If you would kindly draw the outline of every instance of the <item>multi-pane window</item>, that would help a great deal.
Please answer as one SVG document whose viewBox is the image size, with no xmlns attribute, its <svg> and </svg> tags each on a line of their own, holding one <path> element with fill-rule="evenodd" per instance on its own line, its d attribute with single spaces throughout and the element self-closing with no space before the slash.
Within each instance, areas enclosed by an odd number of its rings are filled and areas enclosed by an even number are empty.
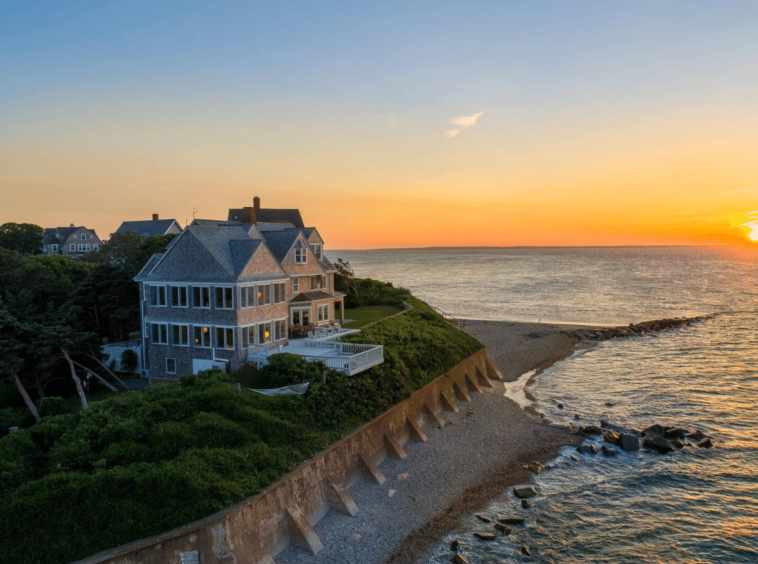
<svg viewBox="0 0 758 564">
<path fill-rule="evenodd" d="M 156 286 L 152 285 L 147 288 L 149 288 L 149 301 L 151 306 L 166 306 L 166 286 Z"/>
<path fill-rule="evenodd" d="M 167 324 L 151 323 L 151 340 L 153 344 L 168 344 L 168 328 Z"/>
<path fill-rule="evenodd" d="M 274 303 L 281 303 L 286 301 L 285 283 L 277 283 L 273 284 L 274 294 Z"/>
<path fill-rule="evenodd" d="M 322 260 L 322 245 L 318 244 L 314 244 L 313 246 L 312 244 L 312 249 L 315 256 L 318 260 Z"/>
<path fill-rule="evenodd" d="M 201 348 L 211 348 L 211 328 L 206 326 L 194 326 L 194 346 Z"/>
<path fill-rule="evenodd" d="M 217 348 L 234 349 L 234 329 L 232 328 L 216 327 L 216 344 Z"/>
<path fill-rule="evenodd" d="M 93 249 L 93 250 L 97 251 L 99 248 L 99 244 L 96 243 L 92 245 Z"/>
<path fill-rule="evenodd" d="M 281 340 L 286 338 L 287 336 L 286 332 L 287 330 L 286 324 L 286 320 L 278 320 L 273 323 L 273 325 L 275 340 Z"/>
<path fill-rule="evenodd" d="M 169 374 L 176 374 L 176 359 L 174 358 L 166 358 L 166 373 Z"/>
<path fill-rule="evenodd" d="M 205 286 L 201 287 L 193 287 L 193 306 L 197 308 L 210 308 L 210 287 Z"/>
<path fill-rule="evenodd" d="M 258 343 L 268 343 L 272 342 L 271 327 L 271 323 L 264 323 L 258 325 Z"/>
<path fill-rule="evenodd" d="M 307 260 L 307 254 L 305 248 L 295 248 L 294 251 L 294 264 L 306 264 Z"/>
<path fill-rule="evenodd" d="M 189 325 L 177 325 L 173 324 L 172 327 L 172 344 L 176 346 L 189 346 Z"/>
<path fill-rule="evenodd" d="M 71 252 L 75 252 L 76 250 L 76 245 L 74 244 L 70 244 L 70 250 Z"/>
<path fill-rule="evenodd" d="M 262 285 L 258 286 L 258 291 L 257 295 L 258 299 L 258 305 L 268 305 L 272 303 L 271 298 L 271 284 Z"/>
<path fill-rule="evenodd" d="M 88 244 L 79 244 L 78 247 L 78 251 L 83 252 L 89 251 L 90 249 L 90 245 Z"/>
<path fill-rule="evenodd" d="M 216 287 L 215 291 L 216 297 L 216 309 L 233 309 L 233 288 L 229 287 Z"/>
<path fill-rule="evenodd" d="M 329 313 L 329 304 L 319 305 L 317 309 L 318 309 L 318 321 L 320 322 L 329 321 L 330 318 Z"/>
<path fill-rule="evenodd" d="M 240 288 L 240 304 L 241 308 L 247 308 L 255 306 L 255 286 L 249 286 Z"/>
<path fill-rule="evenodd" d="M 188 307 L 188 294 L 186 286 L 171 286 L 171 305 L 174 307 Z"/>
<path fill-rule="evenodd" d="M 326 277 L 322 275 L 317 276 L 310 277 L 310 290 L 316 290 L 326 288 Z"/>
<path fill-rule="evenodd" d="M 294 277 L 293 279 L 292 277 L 292 289 L 293 293 L 298 293 L 300 292 L 299 287 L 299 279 L 298 277 Z"/>
<path fill-rule="evenodd" d="M 53 253 L 57 253 L 58 251 L 58 245 L 56 244 L 52 244 L 51 246 L 51 250 Z"/>
</svg>

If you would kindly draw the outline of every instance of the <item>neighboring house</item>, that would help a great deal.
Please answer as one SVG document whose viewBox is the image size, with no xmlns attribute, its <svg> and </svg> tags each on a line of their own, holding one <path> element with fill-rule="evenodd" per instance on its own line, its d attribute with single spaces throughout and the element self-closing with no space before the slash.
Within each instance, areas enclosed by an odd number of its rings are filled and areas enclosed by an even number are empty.
<svg viewBox="0 0 758 564">
<path fill-rule="evenodd" d="M 116 231 L 116 233 L 124 233 L 129 232 L 138 234 L 142 237 L 161 236 L 172 234 L 178 234 L 182 232 L 182 228 L 175 219 L 160 219 L 158 214 L 152 214 L 152 220 L 130 221 L 124 221 Z"/>
<path fill-rule="evenodd" d="M 284 223 L 290 224 L 294 227 L 299 228 L 304 228 L 304 224 L 300 213 L 298 209 L 266 209 L 260 207 L 260 198 L 255 196 L 253 207 L 245 207 L 237 209 L 229 209 L 227 220 L 253 224 L 266 223 L 271 223 L 275 224 Z"/>
<path fill-rule="evenodd" d="M 175 379 L 179 376 L 217 367 L 235 371 L 247 360 L 265 364 L 269 349 L 295 353 L 308 357 L 327 355 L 334 366 L 351 374 L 383 361 L 382 347 L 365 345 L 374 351 L 358 369 L 354 358 L 349 364 L 346 359 L 356 356 L 358 345 L 343 353 L 331 340 L 339 335 L 332 328 L 338 310 L 344 316 L 344 294 L 334 291 L 335 266 L 323 256 L 323 241 L 315 228 L 298 228 L 289 223 L 276 230 L 268 230 L 266 225 L 247 222 L 197 219 L 169 244 L 165 253 L 154 254 L 135 279 L 140 284 L 144 357 L 149 377 L 157 379 Z M 294 339 L 322 327 L 333 331 L 323 340 Z"/>
<path fill-rule="evenodd" d="M 68 227 L 46 228 L 44 232 L 42 247 L 42 253 L 46 255 L 61 255 L 73 257 L 77 257 L 89 252 L 99 250 L 102 245 L 102 242 L 94 230 L 83 227 L 77 227 L 72 224 Z"/>
</svg>

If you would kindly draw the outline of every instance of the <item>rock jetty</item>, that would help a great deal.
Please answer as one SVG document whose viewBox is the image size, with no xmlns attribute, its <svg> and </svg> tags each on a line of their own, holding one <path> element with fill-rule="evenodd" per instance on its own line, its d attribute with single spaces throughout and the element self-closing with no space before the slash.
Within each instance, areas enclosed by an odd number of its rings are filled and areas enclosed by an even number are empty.
<svg viewBox="0 0 758 564">
<path fill-rule="evenodd" d="M 591 341 L 603 341 L 611 339 L 646 335 L 650 335 L 661 331 L 668 330 L 690 325 L 710 318 L 713 316 L 697 316 L 688 318 L 687 317 L 664 319 L 643 322 L 627 326 L 611 327 L 599 329 L 582 329 L 568 332 L 566 333 L 582 340 Z"/>
</svg>

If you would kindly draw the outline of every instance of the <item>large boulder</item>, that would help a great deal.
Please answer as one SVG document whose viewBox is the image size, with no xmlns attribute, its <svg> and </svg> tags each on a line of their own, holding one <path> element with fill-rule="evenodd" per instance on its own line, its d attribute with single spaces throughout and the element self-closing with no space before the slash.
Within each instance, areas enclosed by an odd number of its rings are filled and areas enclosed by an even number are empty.
<svg viewBox="0 0 758 564">
<path fill-rule="evenodd" d="M 619 453 L 618 452 L 615 448 L 605 445 L 603 445 L 601 449 L 604 455 L 607 456 L 615 456 Z"/>
<path fill-rule="evenodd" d="M 664 427 L 658 424 L 655 424 L 643 429 L 642 433 L 645 435 L 663 435 L 664 431 Z"/>
<path fill-rule="evenodd" d="M 707 438 L 701 442 L 697 443 L 698 448 L 711 448 L 713 445 L 713 441 L 709 438 Z"/>
<path fill-rule="evenodd" d="M 614 431 L 611 430 L 604 432 L 603 437 L 604 441 L 610 444 L 617 444 L 619 440 L 619 434 Z"/>
<path fill-rule="evenodd" d="M 515 496 L 521 499 L 527 499 L 538 495 L 537 490 L 532 486 L 516 486 L 512 489 Z"/>
<path fill-rule="evenodd" d="M 589 426 L 584 426 L 580 427 L 581 432 L 585 434 L 601 435 L 603 430 L 599 427 L 594 425 L 587 425 Z"/>
<path fill-rule="evenodd" d="M 668 441 L 659 435 L 649 435 L 644 438 L 642 445 L 646 448 L 652 449 L 664 454 L 674 451 L 675 447 Z"/>
<path fill-rule="evenodd" d="M 699 430 L 687 434 L 687 438 L 693 441 L 697 442 L 701 441 L 706 438 L 706 435 Z"/>
<path fill-rule="evenodd" d="M 633 434 L 624 433 L 620 435 L 616 444 L 622 448 L 622 450 L 629 452 L 639 450 L 640 446 L 640 442 L 638 437 Z"/>
</svg>

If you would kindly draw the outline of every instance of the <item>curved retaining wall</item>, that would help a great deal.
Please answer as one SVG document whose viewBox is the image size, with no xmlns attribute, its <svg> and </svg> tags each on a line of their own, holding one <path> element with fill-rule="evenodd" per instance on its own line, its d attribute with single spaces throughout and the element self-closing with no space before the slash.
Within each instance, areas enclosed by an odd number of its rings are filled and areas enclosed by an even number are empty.
<svg viewBox="0 0 758 564">
<path fill-rule="evenodd" d="M 426 441 L 422 426 L 428 423 L 445 425 L 439 413 L 445 410 L 457 410 L 454 399 L 467 400 L 471 392 L 493 387 L 492 379 L 502 379 L 500 374 L 482 349 L 377 418 L 365 424 L 283 477 L 261 493 L 211 516 L 160 535 L 133 542 L 78 561 L 82 564 L 272 564 L 272 557 L 293 543 L 314 553 L 324 547 L 312 528 L 331 508 L 354 516 L 358 510 L 349 494 L 349 487 L 361 477 L 380 483 L 385 481 L 378 464 L 388 456 L 399 458 L 405 457 L 402 446 L 407 440 Z"/>
</svg>

